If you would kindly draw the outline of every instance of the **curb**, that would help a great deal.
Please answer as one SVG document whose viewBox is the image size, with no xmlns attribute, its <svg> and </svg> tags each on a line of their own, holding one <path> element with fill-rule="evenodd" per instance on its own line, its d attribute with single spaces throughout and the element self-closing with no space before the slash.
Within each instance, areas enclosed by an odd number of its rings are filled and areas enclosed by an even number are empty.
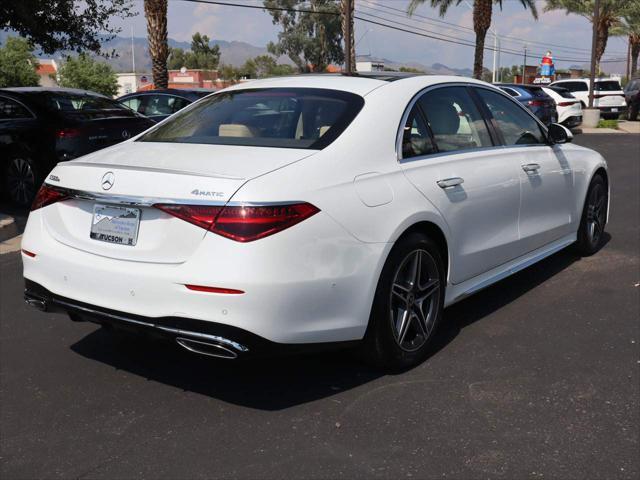
<svg viewBox="0 0 640 480">
<path fill-rule="evenodd" d="M 14 218 L 8 215 L 0 213 L 0 242 L 3 242 L 16 236 L 19 234 L 18 228 L 14 219 Z"/>
</svg>

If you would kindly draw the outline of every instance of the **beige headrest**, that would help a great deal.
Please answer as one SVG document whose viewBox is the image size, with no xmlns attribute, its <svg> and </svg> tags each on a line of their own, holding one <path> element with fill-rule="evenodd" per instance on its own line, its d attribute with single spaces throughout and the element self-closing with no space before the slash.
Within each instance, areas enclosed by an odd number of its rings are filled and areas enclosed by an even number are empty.
<svg viewBox="0 0 640 480">
<path fill-rule="evenodd" d="M 249 127 L 243 124 L 221 124 L 219 127 L 219 137 L 255 137 L 256 135 L 254 131 Z"/>
<path fill-rule="evenodd" d="M 332 127 L 330 126 L 321 126 L 319 130 L 319 137 L 321 137 Z"/>
</svg>

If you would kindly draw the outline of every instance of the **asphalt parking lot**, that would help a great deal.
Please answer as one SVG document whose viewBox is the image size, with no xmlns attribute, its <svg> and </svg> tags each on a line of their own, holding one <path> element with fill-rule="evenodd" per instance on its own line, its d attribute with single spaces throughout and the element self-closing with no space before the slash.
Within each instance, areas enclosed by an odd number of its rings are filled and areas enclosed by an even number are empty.
<svg viewBox="0 0 640 480">
<path fill-rule="evenodd" d="M 238 364 L 199 357 L 166 345 L 113 335 L 91 324 L 72 323 L 61 314 L 44 314 L 24 305 L 22 298 L 21 260 L 18 253 L 0 255 L 0 478 L 7 479 L 60 478 L 252 478 L 535 478 L 588 479 L 640 478 L 640 139 L 639 135 L 578 135 L 576 142 L 599 150 L 609 161 L 613 187 L 607 243 L 597 255 L 582 260 L 566 250 L 448 309 L 432 356 L 419 367 L 398 375 L 383 375 L 360 364 L 346 352 Z"/>
</svg>

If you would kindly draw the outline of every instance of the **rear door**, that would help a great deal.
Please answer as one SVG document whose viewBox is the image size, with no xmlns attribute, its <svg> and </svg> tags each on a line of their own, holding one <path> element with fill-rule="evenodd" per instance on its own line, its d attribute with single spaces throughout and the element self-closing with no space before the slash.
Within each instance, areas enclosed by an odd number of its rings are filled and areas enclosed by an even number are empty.
<svg viewBox="0 0 640 480">
<path fill-rule="evenodd" d="M 487 126 L 480 112 L 465 86 L 445 86 L 427 89 L 409 111 L 404 130 L 401 164 L 407 178 L 425 196 L 425 204 L 431 203 L 441 214 L 450 228 L 452 257 L 450 279 L 454 283 L 459 283 L 506 262 L 518 256 L 518 218 L 520 195 L 519 165 L 512 152 L 495 147 Z"/>
<path fill-rule="evenodd" d="M 509 152 L 509 156 L 518 170 L 521 188 L 521 197 L 519 221 L 520 250 L 522 254 L 529 252 L 571 233 L 572 226 L 573 173 L 560 145 L 552 147 L 547 143 L 546 132 L 531 114 L 507 96 L 488 88 L 474 87 L 477 94 L 486 106 L 502 137 L 505 152 Z"/>
</svg>

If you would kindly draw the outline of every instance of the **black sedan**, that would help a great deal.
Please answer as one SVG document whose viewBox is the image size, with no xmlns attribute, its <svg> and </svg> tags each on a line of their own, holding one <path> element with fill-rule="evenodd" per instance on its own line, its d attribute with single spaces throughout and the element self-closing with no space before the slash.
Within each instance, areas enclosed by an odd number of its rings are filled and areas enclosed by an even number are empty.
<svg viewBox="0 0 640 480">
<path fill-rule="evenodd" d="M 124 107 L 112 99 L 95 93 L 82 90 L 55 88 L 25 87 L 0 89 L 0 159 L 1 179 L 0 190 L 15 205 L 26 205 L 31 202 L 41 182 L 56 163 L 72 159 L 128 139 L 153 125 L 152 121 Z"/>
<path fill-rule="evenodd" d="M 529 109 L 546 125 L 557 122 L 558 117 L 555 100 L 545 93 L 540 86 L 517 84 L 495 84 L 500 88 L 512 96 Z"/>
<path fill-rule="evenodd" d="M 157 122 L 161 121 L 190 104 L 203 97 L 214 92 L 214 90 L 208 89 L 157 89 L 130 93 L 118 98 L 117 101 L 131 109 Z"/>
<path fill-rule="evenodd" d="M 628 106 L 628 120 L 633 121 L 637 119 L 640 108 L 640 77 L 631 80 L 626 86 L 624 90 L 625 95 L 625 99 Z"/>
</svg>

